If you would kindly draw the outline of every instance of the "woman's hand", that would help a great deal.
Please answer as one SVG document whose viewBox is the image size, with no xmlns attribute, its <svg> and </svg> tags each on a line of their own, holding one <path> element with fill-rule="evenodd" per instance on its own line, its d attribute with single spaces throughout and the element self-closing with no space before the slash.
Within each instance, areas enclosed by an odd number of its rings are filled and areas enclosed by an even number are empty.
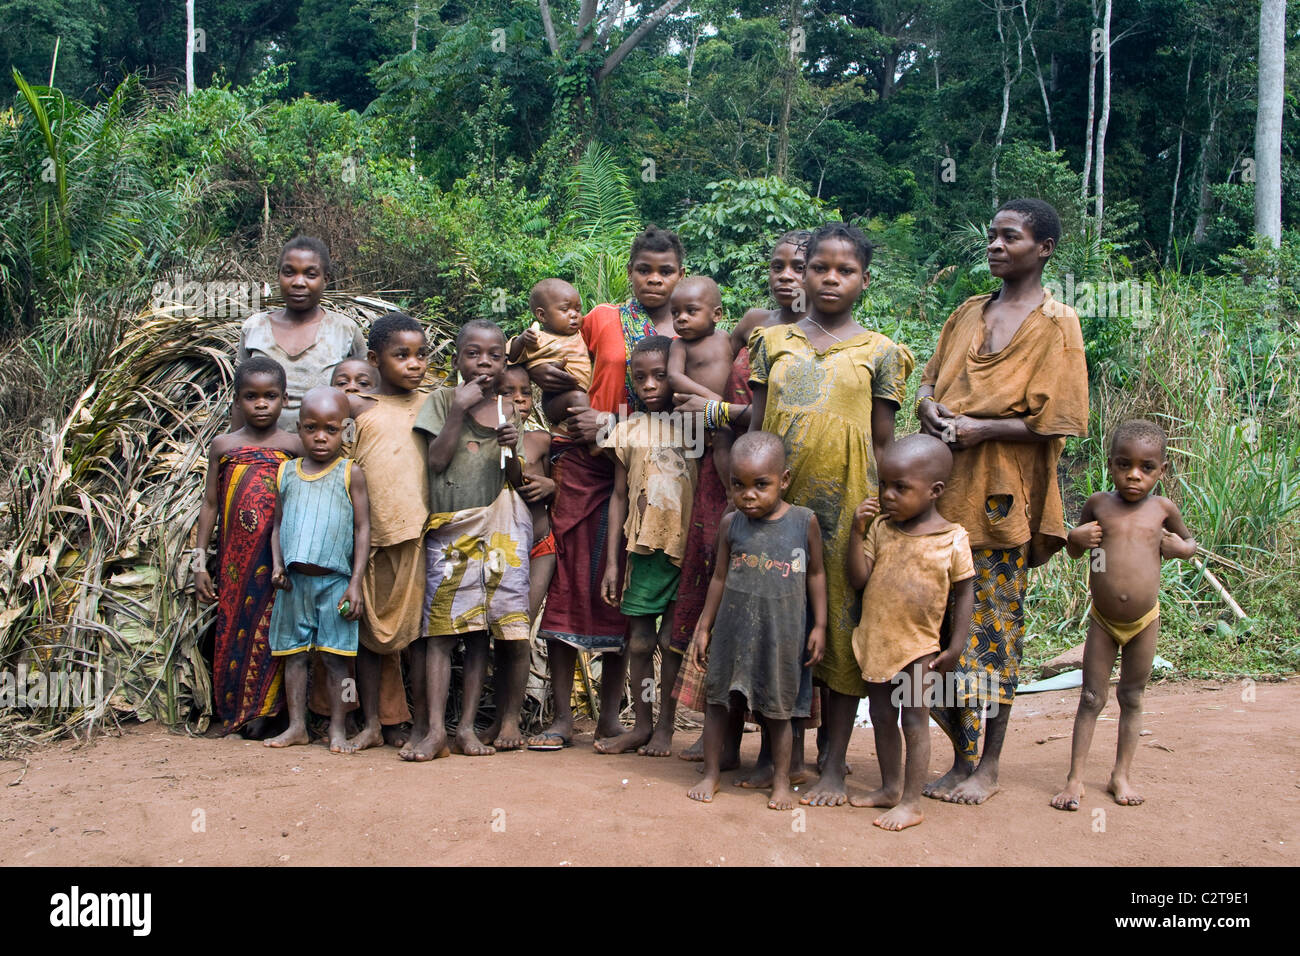
<svg viewBox="0 0 1300 956">
<path fill-rule="evenodd" d="M 534 383 L 544 392 L 561 392 L 574 390 L 579 387 L 576 378 L 564 369 L 564 359 L 556 363 L 547 363 L 529 369 L 529 373 Z"/>
<path fill-rule="evenodd" d="M 600 412 L 588 407 L 575 406 L 568 409 L 569 415 L 565 423 L 565 427 L 574 440 L 582 443 L 589 444 L 595 443 L 602 427 L 611 416 L 607 413 Z"/>
<path fill-rule="evenodd" d="M 944 440 L 945 431 L 954 416 L 944 405 L 932 399 L 928 400 L 922 399 L 919 404 L 918 411 L 918 418 L 922 432 L 928 435 Z"/>
<path fill-rule="evenodd" d="M 685 414 L 693 414 L 700 415 L 704 413 L 706 400 L 702 396 L 691 393 L 678 393 L 673 394 L 673 399 L 676 406 L 676 410 Z"/>
<path fill-rule="evenodd" d="M 990 420 L 969 417 L 964 415 L 957 415 L 949 421 L 946 433 L 938 436 L 952 447 L 959 450 L 971 448 L 989 439 L 990 435 Z"/>
</svg>

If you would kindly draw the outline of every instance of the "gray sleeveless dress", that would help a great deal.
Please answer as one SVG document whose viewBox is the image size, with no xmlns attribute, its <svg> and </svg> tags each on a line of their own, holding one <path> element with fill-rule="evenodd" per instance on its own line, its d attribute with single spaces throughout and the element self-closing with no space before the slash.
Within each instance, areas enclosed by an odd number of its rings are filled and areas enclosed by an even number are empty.
<svg viewBox="0 0 1300 956">
<path fill-rule="evenodd" d="M 733 515 L 729 531 L 730 556 L 724 593 L 711 635 L 706 682 L 708 704 L 728 706 L 732 692 L 742 694 L 750 710 L 774 720 L 808 717 L 812 691 L 811 668 L 804 667 L 806 642 L 811 623 L 807 597 L 807 553 L 808 526 L 812 510 L 792 505 L 780 519 L 755 521 L 738 512 Z"/>
</svg>

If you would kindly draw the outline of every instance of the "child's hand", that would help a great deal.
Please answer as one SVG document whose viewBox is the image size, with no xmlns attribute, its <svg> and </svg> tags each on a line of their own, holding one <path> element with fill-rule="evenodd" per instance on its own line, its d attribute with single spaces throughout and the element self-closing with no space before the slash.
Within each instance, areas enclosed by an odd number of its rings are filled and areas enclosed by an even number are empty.
<svg viewBox="0 0 1300 956">
<path fill-rule="evenodd" d="M 617 566 L 607 567 L 601 582 L 601 596 L 605 603 L 612 607 L 619 607 L 619 602 L 617 592 Z"/>
<path fill-rule="evenodd" d="M 520 339 L 526 349 L 531 350 L 535 349 L 539 343 L 539 337 L 536 329 L 530 327 L 521 334 Z"/>
<path fill-rule="evenodd" d="M 1100 546 L 1102 541 L 1102 532 L 1098 521 L 1092 521 L 1077 526 L 1069 531 L 1066 539 L 1076 547 L 1086 551 Z"/>
<path fill-rule="evenodd" d="M 954 646 L 935 657 L 928 666 L 929 670 L 938 672 L 942 674 L 946 674 L 952 671 L 956 664 L 961 652 L 962 648 L 958 646 Z"/>
<path fill-rule="evenodd" d="M 488 388 L 491 383 L 491 377 L 486 375 L 479 375 L 456 386 L 453 397 L 453 407 L 462 412 L 465 412 L 488 396 Z"/>
<path fill-rule="evenodd" d="M 711 631 L 697 626 L 693 636 L 692 651 L 692 656 L 695 666 L 701 670 L 707 670 L 707 656 L 708 648 L 711 638 Z"/>
<path fill-rule="evenodd" d="M 523 486 L 519 491 L 524 500 L 530 504 L 539 503 L 553 496 L 556 488 L 555 482 L 551 479 L 543 476 L 526 475 Z"/>
<path fill-rule="evenodd" d="M 513 450 L 517 444 L 519 435 L 516 425 L 508 421 L 497 426 L 497 439 L 500 446 L 509 448 Z"/>
<path fill-rule="evenodd" d="M 809 634 L 808 643 L 808 656 L 804 666 L 816 666 L 824 657 L 826 638 L 826 627 L 814 627 Z"/>
<path fill-rule="evenodd" d="M 194 579 L 196 594 L 200 602 L 208 604 L 215 603 L 217 596 L 210 574 L 205 570 L 195 571 Z"/>
<path fill-rule="evenodd" d="M 363 599 L 359 583 L 350 583 L 340 603 L 339 607 L 343 617 L 349 621 L 355 621 L 359 619 L 363 610 Z M 346 604 L 346 611 L 342 610 Z"/>
<path fill-rule="evenodd" d="M 284 567 L 277 565 L 273 566 L 271 580 L 273 588 L 288 591 L 292 589 L 292 585 L 288 578 Z"/>
<path fill-rule="evenodd" d="M 862 501 L 855 511 L 853 521 L 853 531 L 861 536 L 866 534 L 867 527 L 880 512 L 879 498 L 871 497 Z"/>
<path fill-rule="evenodd" d="M 1195 555 L 1197 546 L 1194 540 L 1186 540 L 1165 528 L 1162 533 L 1160 549 L 1162 558 L 1169 559 L 1188 559 Z"/>
</svg>

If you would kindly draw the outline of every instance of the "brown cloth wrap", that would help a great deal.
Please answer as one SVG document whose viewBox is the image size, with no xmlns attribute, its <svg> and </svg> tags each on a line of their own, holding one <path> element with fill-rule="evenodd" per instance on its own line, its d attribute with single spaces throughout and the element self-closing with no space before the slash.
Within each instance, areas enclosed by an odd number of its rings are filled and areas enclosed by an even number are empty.
<svg viewBox="0 0 1300 956">
<path fill-rule="evenodd" d="M 934 386 L 934 399 L 955 414 L 994 419 L 1021 417 L 1036 434 L 1058 436 L 1046 442 L 987 441 L 968 449 L 954 450 L 954 470 L 937 508 L 946 519 L 963 526 L 970 535 L 972 549 L 1010 549 L 1030 542 L 1030 566 L 1039 566 L 1065 545 L 1064 514 L 1056 468 L 1067 436 L 1085 436 L 1088 422 L 1088 383 L 1083 340 L 1077 312 L 1046 294 L 1044 300 L 1026 319 L 1002 351 L 980 355 L 985 328 L 982 312 L 994 295 L 972 296 L 947 319 L 934 354 L 923 370 L 921 384 Z M 989 497 L 1010 496 L 1011 508 L 1004 519 L 987 507 Z"/>
</svg>

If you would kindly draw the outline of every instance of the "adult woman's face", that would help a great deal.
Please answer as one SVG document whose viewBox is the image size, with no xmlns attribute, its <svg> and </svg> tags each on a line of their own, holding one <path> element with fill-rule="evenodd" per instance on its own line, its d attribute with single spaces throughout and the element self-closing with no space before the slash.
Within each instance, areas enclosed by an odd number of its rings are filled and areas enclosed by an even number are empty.
<svg viewBox="0 0 1300 956">
<path fill-rule="evenodd" d="M 989 226 L 986 254 L 991 275 L 1003 279 L 1013 279 L 1033 272 L 1041 268 L 1040 262 L 1050 257 L 1054 247 L 1051 241 L 1040 242 L 1034 236 L 1032 229 L 1021 213 L 1004 210 L 996 215 Z"/>
<path fill-rule="evenodd" d="M 642 249 L 628 266 L 628 273 L 636 300 L 646 309 L 656 309 L 667 305 L 673 289 L 684 274 L 681 265 L 674 251 L 655 252 Z"/>
<path fill-rule="evenodd" d="M 313 311 L 320 302 L 326 284 L 326 276 L 319 257 L 316 253 L 306 249 L 292 249 L 284 255 L 279 271 L 279 283 L 281 293 L 289 311 L 303 313 Z"/>
</svg>

